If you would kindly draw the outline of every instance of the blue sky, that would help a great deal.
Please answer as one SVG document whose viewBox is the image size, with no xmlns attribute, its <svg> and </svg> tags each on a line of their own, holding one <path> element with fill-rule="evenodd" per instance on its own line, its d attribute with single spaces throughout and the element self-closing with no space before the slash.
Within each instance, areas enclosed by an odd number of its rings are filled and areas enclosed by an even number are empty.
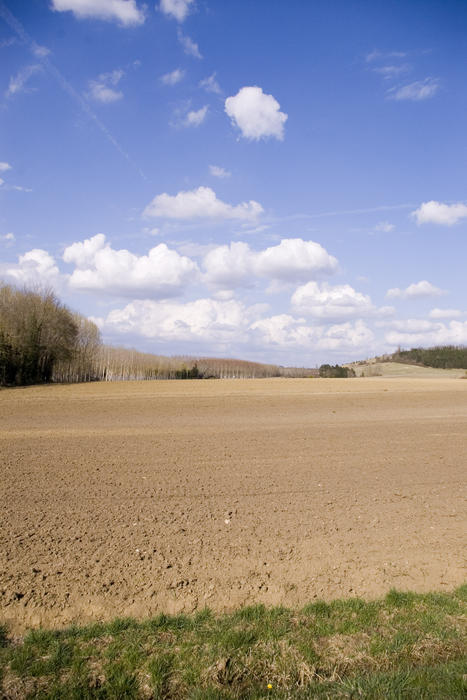
<svg viewBox="0 0 467 700">
<path fill-rule="evenodd" d="M 162 354 L 220 355 L 306 366 L 363 358 L 403 347 L 444 343 L 467 344 L 466 260 L 467 256 L 466 139 L 467 4 L 463 1 L 276 1 L 162 0 L 145 4 L 133 0 L 0 0 L 0 278 L 9 283 L 51 285 L 64 302 L 98 322 L 105 341 Z"/>
</svg>

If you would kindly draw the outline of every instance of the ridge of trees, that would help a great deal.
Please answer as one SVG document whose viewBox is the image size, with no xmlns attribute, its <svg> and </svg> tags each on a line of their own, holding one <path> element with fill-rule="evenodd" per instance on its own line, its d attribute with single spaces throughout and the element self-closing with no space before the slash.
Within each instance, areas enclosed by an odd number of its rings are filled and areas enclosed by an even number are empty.
<svg viewBox="0 0 467 700">
<path fill-rule="evenodd" d="M 98 327 L 93 322 L 65 306 L 51 289 L 19 289 L 10 285 L 0 283 L 0 386 L 9 386 L 53 382 L 67 383 L 76 382 L 169 379 L 296 377 L 318 376 L 318 370 L 307 368 L 286 367 L 234 359 L 180 356 L 170 357 L 140 352 L 136 350 L 103 345 Z"/>
<path fill-rule="evenodd" d="M 405 350 L 399 348 L 396 352 L 376 358 L 380 362 L 395 362 L 436 368 L 439 369 L 467 369 L 467 346 L 459 345 L 442 345 L 426 348 L 418 347 Z"/>
</svg>

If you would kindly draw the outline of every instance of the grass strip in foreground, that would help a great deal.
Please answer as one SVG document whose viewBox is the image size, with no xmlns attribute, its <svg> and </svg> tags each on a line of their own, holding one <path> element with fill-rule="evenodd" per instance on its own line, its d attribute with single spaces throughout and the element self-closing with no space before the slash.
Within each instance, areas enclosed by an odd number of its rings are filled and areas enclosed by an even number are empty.
<svg viewBox="0 0 467 700">
<path fill-rule="evenodd" d="M 207 609 L 190 616 L 161 616 L 142 622 L 125 619 L 56 631 L 32 630 L 20 641 L 10 640 L 5 629 L 0 637 L 0 698 L 112 699 L 153 698 L 204 700 L 279 698 L 467 698 L 467 584 L 452 593 L 415 594 L 391 591 L 384 600 L 367 602 L 356 598 L 331 602 L 314 602 L 297 611 L 279 607 L 269 609 L 261 605 L 243 608 L 231 614 L 216 615 Z"/>
</svg>

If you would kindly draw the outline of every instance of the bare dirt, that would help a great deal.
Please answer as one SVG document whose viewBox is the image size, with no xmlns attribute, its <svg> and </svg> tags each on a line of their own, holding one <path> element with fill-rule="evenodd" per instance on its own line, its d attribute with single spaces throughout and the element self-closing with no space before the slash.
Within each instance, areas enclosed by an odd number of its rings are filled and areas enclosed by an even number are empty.
<svg viewBox="0 0 467 700">
<path fill-rule="evenodd" d="M 141 618 L 161 612 L 188 612 L 208 606 L 219 611 L 258 602 L 296 606 L 314 599 L 357 595 L 372 599 L 393 587 L 418 591 L 449 590 L 466 580 L 466 529 L 465 482 L 467 459 L 467 381 L 456 379 L 369 378 L 344 380 L 307 379 L 137 382 L 37 387 L 0 391 L 0 500 L 0 617 L 16 632 L 38 625 L 54 626 L 131 615 Z"/>
</svg>

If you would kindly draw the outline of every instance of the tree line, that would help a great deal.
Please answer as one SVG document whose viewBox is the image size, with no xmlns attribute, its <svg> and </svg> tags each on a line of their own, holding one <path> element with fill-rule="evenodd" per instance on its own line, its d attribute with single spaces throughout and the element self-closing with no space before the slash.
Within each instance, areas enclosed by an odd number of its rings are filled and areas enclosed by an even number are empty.
<svg viewBox="0 0 467 700">
<path fill-rule="evenodd" d="M 443 369 L 467 369 L 467 346 L 443 345 L 445 346 L 435 346 L 428 348 L 413 348 L 409 350 L 403 350 L 399 348 L 396 352 L 390 355 L 386 355 L 382 361 L 390 361 L 436 368 Z"/>
<path fill-rule="evenodd" d="M 317 376 L 318 370 L 307 368 L 285 367 L 269 364 L 226 358 L 176 356 L 172 357 L 140 352 L 136 350 L 109 346 L 102 343 L 99 329 L 94 323 L 80 314 L 72 311 L 60 301 L 52 290 L 34 289 L 21 289 L 0 283 L 0 385 L 9 386 L 53 382 L 121 381 L 128 380 L 234 378 L 291 377 Z"/>
</svg>

